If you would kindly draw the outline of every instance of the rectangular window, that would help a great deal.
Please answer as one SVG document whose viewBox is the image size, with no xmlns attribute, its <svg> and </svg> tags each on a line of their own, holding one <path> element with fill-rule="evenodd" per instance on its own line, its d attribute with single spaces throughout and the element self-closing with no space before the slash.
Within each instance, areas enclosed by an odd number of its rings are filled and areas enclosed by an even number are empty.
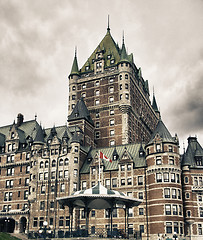
<svg viewBox="0 0 203 240">
<path fill-rule="evenodd" d="M 130 164 L 127 165 L 127 169 L 128 171 L 132 170 L 132 165 Z"/>
<path fill-rule="evenodd" d="M 110 188 L 110 179 L 106 179 L 105 182 L 105 186 L 106 188 Z"/>
<path fill-rule="evenodd" d="M 34 217 L 33 222 L 33 227 L 37 227 L 38 225 L 38 218 L 36 217 Z"/>
<path fill-rule="evenodd" d="M 171 234 L 172 232 L 172 222 L 166 222 L 166 233 L 167 233 Z"/>
<path fill-rule="evenodd" d="M 128 211 L 128 217 L 133 217 L 133 208 L 129 208 Z"/>
<path fill-rule="evenodd" d="M 121 179 L 121 186 L 125 185 L 125 179 Z"/>
<path fill-rule="evenodd" d="M 143 176 L 138 176 L 138 185 L 143 185 Z"/>
<path fill-rule="evenodd" d="M 139 192 L 138 194 L 138 198 L 141 199 L 143 199 L 143 192 Z"/>
<path fill-rule="evenodd" d="M 110 130 L 110 136 L 114 136 L 115 132 L 114 130 Z"/>
<path fill-rule="evenodd" d="M 121 165 L 120 167 L 121 171 L 125 171 L 125 165 Z"/>
<path fill-rule="evenodd" d="M 171 173 L 171 182 L 175 182 L 175 173 Z"/>
<path fill-rule="evenodd" d="M 166 198 L 170 198 L 170 188 L 165 188 L 164 191 L 164 197 Z"/>
<path fill-rule="evenodd" d="M 169 173 L 165 173 L 163 174 L 164 180 L 164 182 L 169 182 Z"/>
<path fill-rule="evenodd" d="M 174 158 L 175 157 L 171 156 L 169 158 L 169 163 L 170 165 L 174 165 Z"/>
<path fill-rule="evenodd" d="M 53 226 L 53 219 L 52 216 L 49 220 L 49 225 Z"/>
<path fill-rule="evenodd" d="M 117 216 L 117 210 L 118 209 L 114 208 L 112 214 L 112 216 L 116 218 Z"/>
<path fill-rule="evenodd" d="M 177 198 L 176 189 L 172 189 L 172 198 L 175 199 Z"/>
<path fill-rule="evenodd" d="M 173 215 L 178 215 L 178 210 L 177 205 L 173 205 Z"/>
<path fill-rule="evenodd" d="M 74 157 L 74 163 L 78 163 L 78 157 Z"/>
<path fill-rule="evenodd" d="M 111 119 L 110 122 L 110 126 L 113 126 L 115 123 L 114 119 Z"/>
<path fill-rule="evenodd" d="M 95 137 L 96 139 L 100 138 L 100 132 L 98 131 L 96 132 L 95 133 Z"/>
<path fill-rule="evenodd" d="M 44 210 L 45 206 L 45 201 L 41 201 L 40 204 L 40 210 Z"/>
<path fill-rule="evenodd" d="M 65 192 L 65 184 L 64 183 L 60 185 L 60 192 Z"/>
<path fill-rule="evenodd" d="M 139 215 L 144 215 L 144 209 L 143 208 L 139 208 Z"/>
<path fill-rule="evenodd" d="M 198 235 L 203 235 L 202 226 L 202 224 L 198 224 Z"/>
<path fill-rule="evenodd" d="M 132 185 L 132 179 L 130 178 L 127 179 L 127 184 L 130 185 Z"/>
<path fill-rule="evenodd" d="M 82 183 L 82 190 L 85 190 L 87 187 L 87 183 L 88 182 L 84 181 Z"/>
<path fill-rule="evenodd" d="M 24 191 L 24 200 L 27 200 L 28 198 L 28 190 Z"/>
<path fill-rule="evenodd" d="M 167 205 L 169 204 L 165 205 L 165 214 L 167 215 L 171 215 L 171 205 Z"/>
<path fill-rule="evenodd" d="M 114 115 L 114 110 L 110 110 L 110 115 Z"/>
<path fill-rule="evenodd" d="M 162 174 L 161 173 L 157 173 L 156 176 L 157 182 L 162 182 Z"/>
<path fill-rule="evenodd" d="M 117 187 L 117 178 L 113 178 L 112 181 L 112 187 Z"/>
<path fill-rule="evenodd" d="M 59 220 L 59 226 L 63 226 L 64 218 L 65 217 L 60 217 Z"/>
<path fill-rule="evenodd" d="M 161 152 L 161 145 L 160 144 L 156 144 L 156 150 L 157 152 Z"/>
</svg>

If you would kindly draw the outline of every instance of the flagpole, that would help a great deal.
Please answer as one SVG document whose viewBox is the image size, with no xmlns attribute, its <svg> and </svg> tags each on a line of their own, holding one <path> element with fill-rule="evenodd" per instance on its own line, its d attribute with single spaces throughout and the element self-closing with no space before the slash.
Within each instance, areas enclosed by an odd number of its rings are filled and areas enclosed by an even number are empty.
<svg viewBox="0 0 203 240">
<path fill-rule="evenodd" d="M 99 184 L 100 182 L 100 151 L 99 153 Z"/>
</svg>

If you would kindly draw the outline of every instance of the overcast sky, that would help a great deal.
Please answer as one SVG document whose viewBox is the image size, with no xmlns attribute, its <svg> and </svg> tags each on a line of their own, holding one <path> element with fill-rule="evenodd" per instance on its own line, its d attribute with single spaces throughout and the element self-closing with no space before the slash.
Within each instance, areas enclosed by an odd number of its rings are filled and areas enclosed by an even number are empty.
<svg viewBox="0 0 203 240">
<path fill-rule="evenodd" d="M 21 0 L 0 0 L 0 93 L 1 99 L 0 110 L 1 114 L 0 126 L 11 124 L 19 112 L 24 115 L 25 120 L 32 120 L 37 113 L 37 119 L 45 127 L 65 125 L 67 118 L 68 82 L 67 78 L 71 69 L 75 48 L 77 46 L 78 63 L 80 68 L 95 49 L 106 33 L 108 13 L 110 17 L 110 23 L 111 33 L 115 41 L 121 46 L 123 30 L 125 35 L 125 41 L 128 53 L 133 53 L 136 66 L 141 67 L 144 79 L 149 81 L 151 96 L 154 85 L 156 99 L 161 111 L 162 118 L 172 135 L 177 133 L 182 143 L 187 143 L 187 137 L 197 135 L 199 141 L 203 146 L 203 5 L 203 0 L 110 0 L 37 0 L 33 1 Z"/>
</svg>

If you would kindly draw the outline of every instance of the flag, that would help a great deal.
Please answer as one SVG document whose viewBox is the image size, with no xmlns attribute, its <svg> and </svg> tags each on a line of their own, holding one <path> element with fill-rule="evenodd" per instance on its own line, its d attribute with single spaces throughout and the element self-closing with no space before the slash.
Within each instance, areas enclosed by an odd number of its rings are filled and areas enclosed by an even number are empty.
<svg viewBox="0 0 203 240">
<path fill-rule="evenodd" d="M 106 161 L 112 162 L 112 160 L 107 157 L 101 152 L 100 153 L 100 159 L 102 159 Z"/>
</svg>

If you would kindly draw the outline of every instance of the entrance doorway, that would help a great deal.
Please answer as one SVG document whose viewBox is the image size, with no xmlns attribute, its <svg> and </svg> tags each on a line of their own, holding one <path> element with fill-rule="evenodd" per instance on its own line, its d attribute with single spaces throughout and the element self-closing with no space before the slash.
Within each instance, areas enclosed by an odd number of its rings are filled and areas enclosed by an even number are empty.
<svg viewBox="0 0 203 240">
<path fill-rule="evenodd" d="M 0 232 L 7 232 L 12 233 L 14 232 L 15 224 L 15 220 L 11 218 L 5 217 L 7 218 L 1 218 L 0 221 Z"/>
<path fill-rule="evenodd" d="M 20 230 L 19 228 L 20 232 L 21 233 L 25 233 L 27 221 L 28 220 L 24 217 L 23 216 L 20 220 Z"/>
</svg>

